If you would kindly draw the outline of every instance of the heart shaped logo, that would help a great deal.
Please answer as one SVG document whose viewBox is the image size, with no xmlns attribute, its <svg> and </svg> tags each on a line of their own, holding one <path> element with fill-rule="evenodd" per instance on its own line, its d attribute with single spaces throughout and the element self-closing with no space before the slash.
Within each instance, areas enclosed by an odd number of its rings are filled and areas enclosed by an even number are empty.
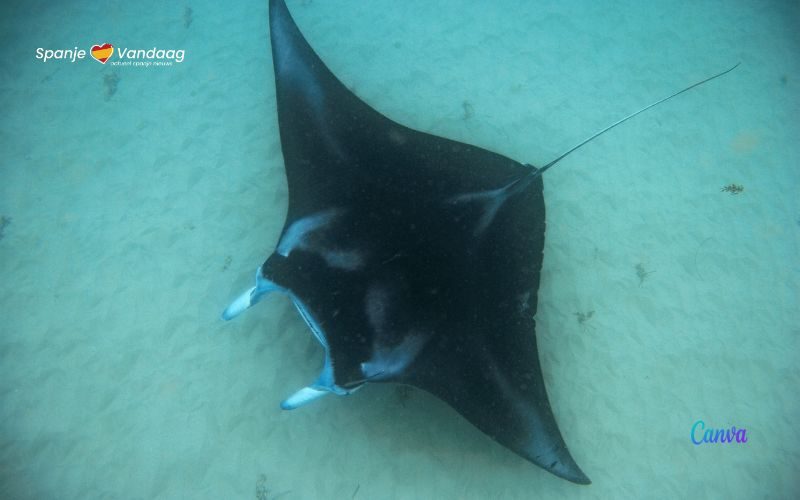
<svg viewBox="0 0 800 500">
<path fill-rule="evenodd" d="M 114 50 L 113 46 L 109 43 L 105 43 L 101 45 L 93 45 L 91 49 L 91 53 L 92 57 L 104 65 L 108 59 L 113 55 Z"/>
</svg>

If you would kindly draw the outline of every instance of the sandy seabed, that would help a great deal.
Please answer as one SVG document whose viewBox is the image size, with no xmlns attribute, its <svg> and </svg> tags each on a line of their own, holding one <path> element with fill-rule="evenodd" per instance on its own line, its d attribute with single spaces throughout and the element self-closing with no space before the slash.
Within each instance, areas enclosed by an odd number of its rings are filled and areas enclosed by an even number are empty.
<svg viewBox="0 0 800 500">
<path fill-rule="evenodd" d="M 639 117 L 579 150 L 544 176 L 548 227 L 537 323 L 543 372 L 556 416 L 570 451 L 594 483 L 583 488 L 548 474 L 488 439 L 440 401 L 417 390 L 405 396 L 392 386 L 371 385 L 348 398 L 330 397 L 294 412 L 281 411 L 278 402 L 316 377 L 322 352 L 286 297 L 271 297 L 232 323 L 221 322 L 218 314 L 237 293 L 251 285 L 255 269 L 274 248 L 288 202 L 276 120 L 266 2 L 106 3 L 102 13 L 94 2 L 22 2 L 0 6 L 0 229 L 0 497 L 17 499 L 112 498 L 256 498 L 265 491 L 281 499 L 415 498 L 790 498 L 799 496 L 800 445 L 797 441 L 800 259 L 800 41 L 796 33 L 800 12 L 791 2 L 552 2 L 308 1 L 288 2 L 300 28 L 331 69 L 361 97 L 383 113 L 413 128 L 491 149 L 540 166 L 592 132 L 641 106 L 741 61 L 735 71 Z M 105 42 L 133 49 L 185 49 L 185 61 L 165 67 L 103 66 L 92 60 L 36 60 L 36 48 L 88 47 Z M 715 428 L 747 428 L 747 443 L 692 445 L 689 430 L 698 419 Z M 739 195 L 720 191 L 729 183 L 744 187 Z"/>
</svg>

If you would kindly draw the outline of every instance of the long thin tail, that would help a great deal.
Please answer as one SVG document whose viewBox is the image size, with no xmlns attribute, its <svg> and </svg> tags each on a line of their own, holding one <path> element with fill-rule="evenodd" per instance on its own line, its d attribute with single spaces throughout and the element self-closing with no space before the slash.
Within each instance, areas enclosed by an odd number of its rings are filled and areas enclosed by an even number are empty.
<svg viewBox="0 0 800 500">
<path fill-rule="evenodd" d="M 547 170 L 572 153 L 583 146 L 619 125 L 651 108 L 705 83 L 722 76 L 732 71 L 742 63 L 739 63 L 728 69 L 689 86 L 657 101 L 622 118 L 585 139 L 542 167 L 508 186 L 514 192 L 523 189 L 532 181 L 543 174 Z"/>
</svg>

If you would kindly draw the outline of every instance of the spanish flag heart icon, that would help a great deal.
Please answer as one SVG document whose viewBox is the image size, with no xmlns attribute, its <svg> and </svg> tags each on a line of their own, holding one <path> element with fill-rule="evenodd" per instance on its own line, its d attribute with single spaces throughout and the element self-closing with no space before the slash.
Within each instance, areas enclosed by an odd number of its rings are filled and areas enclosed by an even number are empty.
<svg viewBox="0 0 800 500">
<path fill-rule="evenodd" d="M 105 43 L 101 45 L 93 45 L 91 49 L 91 56 L 104 65 L 108 59 L 113 55 L 114 50 L 113 46 L 109 43 Z"/>
</svg>

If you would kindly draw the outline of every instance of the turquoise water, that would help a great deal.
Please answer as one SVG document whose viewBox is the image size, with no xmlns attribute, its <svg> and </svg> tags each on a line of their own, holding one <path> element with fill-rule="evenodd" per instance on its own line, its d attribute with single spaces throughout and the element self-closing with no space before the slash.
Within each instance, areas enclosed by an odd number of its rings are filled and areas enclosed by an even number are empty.
<svg viewBox="0 0 800 500">
<path fill-rule="evenodd" d="M 591 133 L 652 101 L 742 61 L 736 71 L 647 113 L 576 152 L 545 175 L 548 234 L 537 318 L 541 360 L 551 402 L 569 450 L 594 484 L 580 487 L 546 473 L 488 439 L 441 402 L 421 392 L 374 384 L 347 398 L 330 397 L 290 413 L 277 403 L 315 378 L 322 352 L 286 297 L 271 297 L 231 324 L 218 319 L 223 307 L 252 282 L 253 272 L 274 247 L 285 217 L 287 194 L 278 134 L 265 2 L 114 3 L 4 3 L 0 10 L 0 152 L 0 326 L 0 498 L 260 498 L 267 489 L 271 498 L 791 498 L 799 494 L 800 449 L 794 434 L 798 403 L 800 207 L 797 200 L 800 125 L 799 9 L 787 1 L 755 6 L 750 2 L 569 2 L 535 5 L 526 2 L 322 1 L 288 1 L 300 29 L 338 77 L 377 110 L 413 128 L 491 149 L 540 166 Z M 183 61 L 156 67 L 101 65 L 90 58 L 37 60 L 37 49 L 84 49 L 107 42 L 118 48 L 185 50 Z M 711 428 L 747 428 L 747 443 L 692 444 L 691 428 L 699 419 Z M 730 184 L 744 188 L 738 195 L 721 190 Z"/>
</svg>

